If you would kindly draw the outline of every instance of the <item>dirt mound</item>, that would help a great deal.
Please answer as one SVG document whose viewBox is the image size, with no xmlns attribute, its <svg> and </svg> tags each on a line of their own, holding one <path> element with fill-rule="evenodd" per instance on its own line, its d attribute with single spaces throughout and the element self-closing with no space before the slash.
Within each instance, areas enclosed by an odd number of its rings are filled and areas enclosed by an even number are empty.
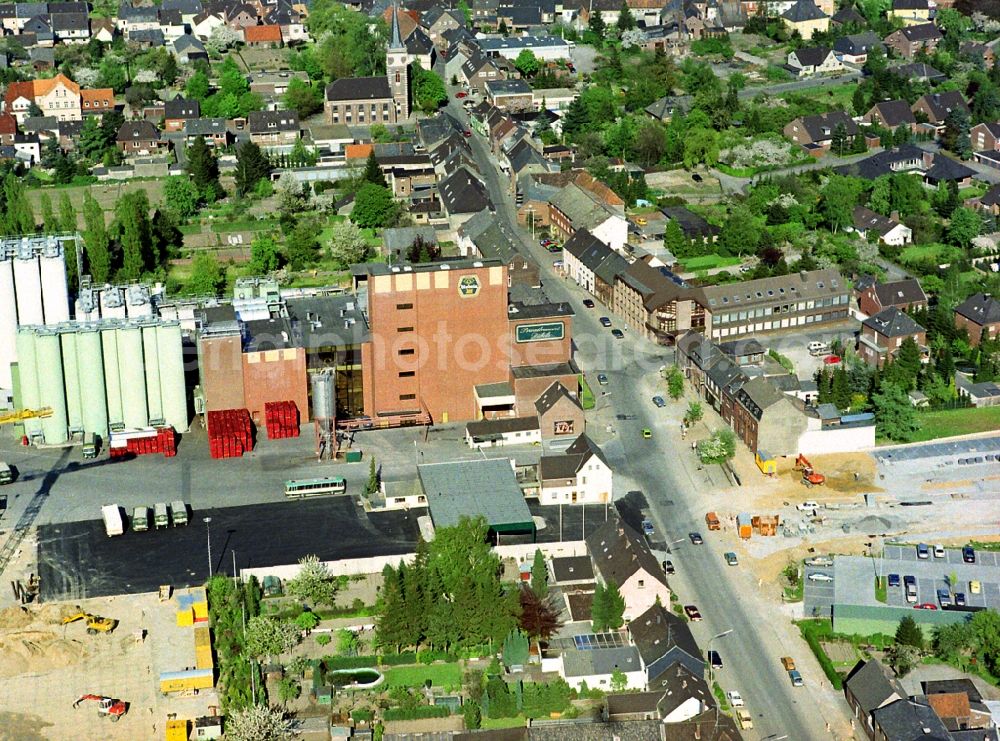
<svg viewBox="0 0 1000 741">
<path fill-rule="evenodd" d="M 12 676 L 28 673 L 37 673 L 65 667 L 77 662 L 87 653 L 87 647 L 79 641 L 60 638 L 51 632 L 41 631 L 16 631 L 0 637 L 0 676 Z"/>
<path fill-rule="evenodd" d="M 85 611 L 77 605 L 55 604 L 41 606 L 35 612 L 36 619 L 41 622 L 48 623 L 61 624 L 63 618 Z"/>
<path fill-rule="evenodd" d="M 33 621 L 33 617 L 27 609 L 19 606 L 12 606 L 0 611 L 0 629 L 7 630 L 14 630 L 26 627 Z"/>
</svg>

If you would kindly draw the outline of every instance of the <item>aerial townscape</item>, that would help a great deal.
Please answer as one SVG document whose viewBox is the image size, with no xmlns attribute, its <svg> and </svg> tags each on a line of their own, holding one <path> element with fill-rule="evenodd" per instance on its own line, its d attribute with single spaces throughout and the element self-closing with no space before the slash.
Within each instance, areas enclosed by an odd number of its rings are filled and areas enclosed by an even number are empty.
<svg viewBox="0 0 1000 741">
<path fill-rule="evenodd" d="M 0 2 L 0 676 L 0 741 L 1000 741 L 1000 0 L 124 0 Z"/>
</svg>

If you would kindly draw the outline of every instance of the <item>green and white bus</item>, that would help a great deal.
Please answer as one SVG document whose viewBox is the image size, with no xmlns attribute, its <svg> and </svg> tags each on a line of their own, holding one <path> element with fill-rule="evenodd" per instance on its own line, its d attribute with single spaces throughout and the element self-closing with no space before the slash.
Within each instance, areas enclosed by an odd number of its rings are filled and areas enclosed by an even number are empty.
<svg viewBox="0 0 1000 741">
<path fill-rule="evenodd" d="M 299 480 L 290 480 L 285 482 L 285 495 L 289 498 L 301 498 L 331 494 L 343 494 L 346 490 L 346 480 L 338 477 L 324 478 Z"/>
</svg>

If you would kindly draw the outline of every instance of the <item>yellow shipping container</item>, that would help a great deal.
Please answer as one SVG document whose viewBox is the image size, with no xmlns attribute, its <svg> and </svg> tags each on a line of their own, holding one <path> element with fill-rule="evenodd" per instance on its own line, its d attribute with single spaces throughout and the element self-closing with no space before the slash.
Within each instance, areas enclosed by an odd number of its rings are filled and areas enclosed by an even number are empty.
<svg viewBox="0 0 1000 741">
<path fill-rule="evenodd" d="M 189 728 L 187 720 L 172 719 L 174 720 L 167 720 L 165 736 L 166 741 L 188 741 L 189 735 Z"/>
<path fill-rule="evenodd" d="M 195 651 L 196 657 L 196 667 L 199 669 L 211 669 L 214 667 L 214 663 L 211 648 L 209 647 L 196 647 Z"/>
<path fill-rule="evenodd" d="M 169 672 L 160 675 L 160 691 L 165 694 L 169 693 L 211 688 L 214 684 L 214 675 L 211 669 L 197 669 L 192 671 L 178 672 Z"/>
<path fill-rule="evenodd" d="M 183 627 L 191 627 L 194 623 L 194 613 L 192 608 L 178 610 L 176 620 L 177 625 Z"/>
<path fill-rule="evenodd" d="M 195 628 L 194 632 L 195 636 L 195 647 L 204 646 L 211 647 L 211 641 L 209 629 L 207 626 L 200 626 Z"/>
<path fill-rule="evenodd" d="M 204 620 L 208 618 L 208 607 L 207 602 L 195 602 L 192 606 L 194 611 L 194 615 L 196 619 Z"/>
</svg>

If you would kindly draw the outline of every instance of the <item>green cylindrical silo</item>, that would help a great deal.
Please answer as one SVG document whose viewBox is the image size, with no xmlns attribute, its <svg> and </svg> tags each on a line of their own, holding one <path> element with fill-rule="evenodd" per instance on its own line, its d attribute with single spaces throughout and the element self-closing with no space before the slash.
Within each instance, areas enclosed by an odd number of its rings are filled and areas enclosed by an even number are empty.
<svg viewBox="0 0 1000 741">
<path fill-rule="evenodd" d="M 162 323 L 157 329 L 159 373 L 163 412 L 166 423 L 179 431 L 187 431 L 189 424 L 181 329 L 178 322 Z"/>
<path fill-rule="evenodd" d="M 146 396 L 145 374 L 143 368 L 144 360 L 142 346 L 142 334 L 139 326 L 128 324 L 117 330 L 119 368 L 125 427 L 130 428 L 139 428 L 147 426 L 149 419 Z"/>
<path fill-rule="evenodd" d="M 67 331 L 60 334 L 61 349 L 63 361 L 63 365 L 68 424 L 70 431 L 83 431 L 83 423 L 81 385 L 78 364 L 78 339 L 75 331 Z"/>
<path fill-rule="evenodd" d="M 103 364 L 109 424 L 111 426 L 124 424 L 124 417 L 117 343 L 117 331 L 114 327 L 104 328 L 100 333 L 103 356 Z"/>
<path fill-rule="evenodd" d="M 142 336 L 146 391 L 149 420 L 163 420 L 163 414 L 161 394 L 161 382 L 158 355 L 157 329 L 155 325 L 142 326 Z"/>
<path fill-rule="evenodd" d="M 109 426 L 103 355 L 101 336 L 95 327 L 83 327 L 77 337 L 77 364 L 80 379 L 83 425 L 85 431 L 94 433 L 106 439 L 109 433 Z"/>
<path fill-rule="evenodd" d="M 36 337 L 34 331 L 23 328 L 17 332 L 16 341 L 19 380 L 21 392 L 21 403 L 25 409 L 38 409 L 41 405 L 38 381 L 36 350 Z M 41 422 L 38 418 L 26 420 L 24 424 L 25 434 L 30 437 L 41 432 Z"/>
<path fill-rule="evenodd" d="M 67 427 L 68 423 L 60 340 L 58 334 L 51 330 L 44 330 L 36 335 L 36 354 L 38 366 L 44 372 L 38 373 L 38 383 L 41 406 L 51 408 L 51 415 L 41 420 L 41 428 L 46 444 L 63 444 L 68 440 Z"/>
</svg>

